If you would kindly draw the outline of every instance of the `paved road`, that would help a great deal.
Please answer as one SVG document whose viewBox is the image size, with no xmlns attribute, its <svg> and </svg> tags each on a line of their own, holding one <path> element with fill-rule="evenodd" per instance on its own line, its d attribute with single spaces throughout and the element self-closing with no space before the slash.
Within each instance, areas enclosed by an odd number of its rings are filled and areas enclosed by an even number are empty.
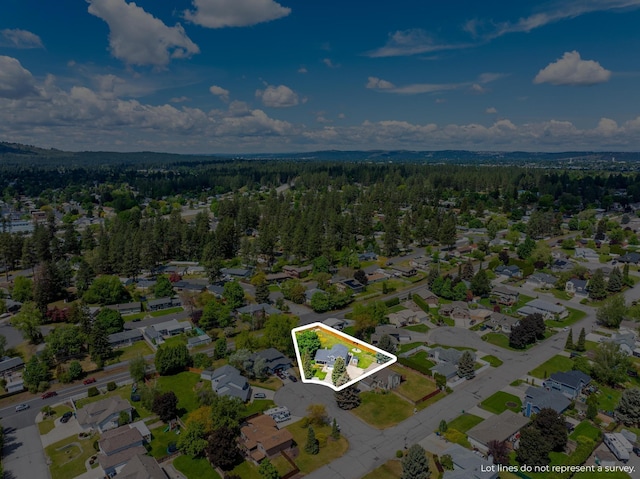
<svg viewBox="0 0 640 479">
<path fill-rule="evenodd" d="M 14 479 L 33 478 L 42 479 L 51 477 L 48 469 L 37 426 L 32 423 L 30 426 L 18 429 L 14 428 L 5 428 L 5 445 L 3 449 L 3 457 L 4 475 L 5 479 Z"/>
</svg>

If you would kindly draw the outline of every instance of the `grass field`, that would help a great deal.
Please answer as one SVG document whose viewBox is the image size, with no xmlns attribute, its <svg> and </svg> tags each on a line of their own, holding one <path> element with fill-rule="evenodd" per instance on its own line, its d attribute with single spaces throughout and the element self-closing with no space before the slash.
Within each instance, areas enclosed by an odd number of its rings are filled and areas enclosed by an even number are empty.
<svg viewBox="0 0 640 479">
<path fill-rule="evenodd" d="M 586 316 L 586 312 L 579 310 L 571 308 L 566 308 L 569 312 L 568 316 L 565 319 L 556 321 L 557 320 L 551 320 L 545 321 L 545 324 L 550 327 L 564 327 L 569 326 L 582 319 Z"/>
<path fill-rule="evenodd" d="M 234 468 L 231 472 L 237 476 L 243 479 L 263 479 L 258 471 L 258 467 L 252 463 L 244 461 Z"/>
<path fill-rule="evenodd" d="M 502 365 L 503 361 L 496 357 L 492 355 L 488 355 L 481 358 L 479 359 L 486 361 L 493 367 L 498 367 Z"/>
<path fill-rule="evenodd" d="M 520 412 L 522 405 L 521 400 L 517 397 L 511 394 L 501 391 L 499 391 L 494 394 L 482 402 L 480 406 L 484 409 L 495 414 L 500 414 L 506 410 L 510 409 L 515 412 Z M 515 404 L 513 406 L 508 406 L 507 402 Z"/>
<path fill-rule="evenodd" d="M 72 411 L 70 407 L 64 405 L 60 405 L 53 408 L 52 413 L 48 418 L 38 423 L 38 428 L 41 435 L 46 434 L 55 428 L 55 419 L 60 418 L 66 411 Z"/>
<path fill-rule="evenodd" d="M 264 380 L 249 380 L 250 385 L 274 391 L 276 391 L 282 387 L 283 385 L 282 381 L 278 377 L 274 376 L 270 376 Z"/>
<path fill-rule="evenodd" d="M 417 401 L 436 390 L 435 382 L 410 369 L 397 364 L 391 366 L 391 369 L 401 375 L 405 380 L 397 387 L 396 391 L 403 396 L 413 401 Z"/>
<path fill-rule="evenodd" d="M 150 454 L 157 459 L 168 455 L 167 448 L 171 443 L 177 443 L 179 437 L 176 433 L 175 429 L 171 431 L 163 432 L 166 426 L 162 426 L 151 430 L 152 435 L 152 439 L 150 443 L 151 449 Z"/>
<path fill-rule="evenodd" d="M 399 345 L 397 352 L 400 354 L 411 350 L 419 346 L 424 345 L 424 342 L 414 342 L 412 343 L 408 343 Z"/>
<path fill-rule="evenodd" d="M 592 425 L 590 421 L 586 420 L 578 425 L 574 430 L 569 437 L 572 439 L 576 439 L 580 436 L 585 436 L 593 441 L 597 441 L 601 434 L 600 429 L 593 425 Z"/>
<path fill-rule="evenodd" d="M 249 416 L 256 413 L 261 413 L 266 410 L 275 406 L 275 404 L 272 400 L 264 399 L 254 399 L 251 403 L 247 404 L 246 408 L 245 417 Z"/>
<path fill-rule="evenodd" d="M 571 370 L 574 362 L 568 357 L 560 355 L 556 355 L 551 358 L 536 368 L 529 372 L 530 375 L 539 379 L 547 379 L 552 373 Z"/>
<path fill-rule="evenodd" d="M 79 439 L 75 436 L 50 445 L 45 448 L 45 453 L 51 461 L 49 468 L 51 473 L 52 479 L 66 479 L 78 476 L 86 471 L 85 462 L 96 452 L 93 447 L 93 443 L 96 438 Z"/>
<path fill-rule="evenodd" d="M 622 394 L 622 390 L 617 390 L 606 386 L 602 386 L 598 385 L 599 391 L 597 394 L 598 402 L 598 408 L 604 410 L 609 411 L 613 411 L 617 405 Z"/>
<path fill-rule="evenodd" d="M 491 332 L 482 336 L 482 340 L 494 345 L 507 349 L 512 349 L 509 345 L 509 338 L 505 334 L 493 332 Z"/>
<path fill-rule="evenodd" d="M 427 325 L 423 324 L 417 324 L 415 325 L 407 326 L 403 329 L 405 329 L 416 332 L 424 333 L 428 332 L 430 328 Z"/>
<path fill-rule="evenodd" d="M 383 429 L 394 426 L 412 415 L 414 406 L 397 395 L 392 393 L 379 393 L 369 391 L 360 393 L 361 401 L 360 406 L 350 411 L 369 424 L 379 429 Z"/>
<path fill-rule="evenodd" d="M 164 392 L 173 391 L 178 398 L 179 416 L 184 419 L 186 415 L 199 407 L 197 396 L 195 389 L 196 384 L 200 382 L 201 380 L 198 374 L 186 371 L 175 375 L 169 376 L 162 376 L 158 378 L 158 384 L 160 389 Z M 202 387 L 210 388 L 210 382 L 204 381 Z"/>
<path fill-rule="evenodd" d="M 425 351 L 420 351 L 406 358 L 400 358 L 399 360 L 400 364 L 411 368 L 421 372 L 424 374 L 430 374 L 430 368 L 436 365 L 434 362 L 428 359 L 428 353 Z"/>
<path fill-rule="evenodd" d="M 220 479 L 220 477 L 210 464 L 205 458 L 199 458 L 195 459 L 185 455 L 181 455 L 173 460 L 173 466 L 187 478 L 185 479 L 199 479 L 203 478 L 212 479 Z"/>
<path fill-rule="evenodd" d="M 393 459 L 388 461 L 371 472 L 361 479 L 400 479 L 402 472 L 402 464 L 400 460 L 396 459 Z"/>
<path fill-rule="evenodd" d="M 146 341 L 138 341 L 131 345 L 126 347 L 120 348 L 114 350 L 112 356 L 106 364 L 115 364 L 119 362 L 131 360 L 139 355 L 146 356 L 154 353 L 153 351 Z"/>
<path fill-rule="evenodd" d="M 315 455 L 311 455 L 304 452 L 304 446 L 306 442 L 308 432 L 307 428 L 303 428 L 300 421 L 286 427 L 291 432 L 300 451 L 299 456 L 295 459 L 295 463 L 303 474 L 307 474 L 320 467 L 344 455 L 349 446 L 347 439 L 343 437 L 336 441 L 328 439 L 326 446 L 320 448 L 319 454 Z M 327 425 L 313 428 L 317 437 L 322 434 L 329 438 L 331 431 L 331 426 Z"/>
<path fill-rule="evenodd" d="M 459 416 L 450 422 L 448 424 L 448 428 L 457 430 L 461 432 L 465 433 L 472 428 L 484 420 L 482 417 L 477 416 L 470 414 L 466 413 Z"/>
<path fill-rule="evenodd" d="M 162 310 L 149 312 L 150 316 L 155 317 L 159 317 L 176 313 L 181 312 L 184 310 L 182 307 L 175 307 L 166 309 Z"/>
</svg>

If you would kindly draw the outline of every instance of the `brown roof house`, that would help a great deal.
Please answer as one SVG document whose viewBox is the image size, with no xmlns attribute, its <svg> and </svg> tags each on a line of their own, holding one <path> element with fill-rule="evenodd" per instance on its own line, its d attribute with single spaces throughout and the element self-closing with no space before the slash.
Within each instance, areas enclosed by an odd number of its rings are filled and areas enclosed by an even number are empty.
<svg viewBox="0 0 640 479">
<path fill-rule="evenodd" d="M 77 419 L 80 426 L 86 430 L 91 429 L 95 429 L 102 432 L 118 427 L 118 420 L 121 412 L 125 412 L 131 422 L 133 408 L 129 402 L 119 397 L 113 397 L 88 404 L 77 411 Z"/>
<path fill-rule="evenodd" d="M 293 446 L 293 435 L 286 429 L 278 429 L 275 421 L 272 417 L 265 415 L 261 415 L 248 419 L 241 429 L 240 445 L 245 452 L 248 458 L 257 463 L 268 457 L 272 457 Z"/>
<path fill-rule="evenodd" d="M 146 450 L 143 445 L 144 439 L 139 430 L 126 425 L 104 432 L 98 443 L 100 452 L 98 455 L 98 461 L 106 476 L 111 476 L 118 473 L 132 458 L 138 454 L 145 454 Z"/>
<path fill-rule="evenodd" d="M 496 440 L 500 442 L 505 442 L 510 449 L 517 449 L 519 444 L 520 430 L 529 423 L 530 419 L 508 409 L 499 415 L 490 417 L 466 432 L 471 445 L 486 454 L 488 451 L 488 445 L 492 440 Z"/>
<path fill-rule="evenodd" d="M 424 300 L 423 301 L 431 307 L 437 307 L 439 303 L 439 299 L 437 295 L 426 288 L 422 288 L 415 293 Z"/>
</svg>

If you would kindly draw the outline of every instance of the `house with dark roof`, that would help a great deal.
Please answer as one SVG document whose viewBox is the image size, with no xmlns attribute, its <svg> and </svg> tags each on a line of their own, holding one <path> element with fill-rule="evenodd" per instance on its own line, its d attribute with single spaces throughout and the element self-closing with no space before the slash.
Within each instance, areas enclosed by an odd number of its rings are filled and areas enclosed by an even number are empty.
<svg viewBox="0 0 640 479">
<path fill-rule="evenodd" d="M 545 273 L 537 272 L 532 274 L 527 278 L 526 282 L 535 287 L 540 288 L 553 288 L 557 280 L 555 276 Z"/>
<path fill-rule="evenodd" d="M 0 361 L 0 375 L 4 376 L 15 371 L 20 370 L 24 368 L 24 362 L 21 357 L 12 357 L 4 356 Z"/>
<path fill-rule="evenodd" d="M 317 350 L 314 359 L 317 364 L 325 365 L 332 370 L 336 360 L 340 357 L 344 360 L 345 365 L 349 365 L 350 357 L 349 352 L 347 347 L 341 344 L 336 344 L 330 349 L 325 349 L 327 348 Z"/>
<path fill-rule="evenodd" d="M 636 264 L 636 265 L 640 264 L 640 253 L 635 252 L 631 252 L 624 255 L 623 255 L 618 258 L 618 262 L 625 263 Z"/>
<path fill-rule="evenodd" d="M 457 365 L 452 363 L 442 362 L 430 368 L 430 370 L 434 375 L 439 374 L 443 376 L 448 380 L 453 378 L 453 377 L 457 376 L 458 370 Z"/>
<path fill-rule="evenodd" d="M 508 277 L 509 278 L 522 278 L 522 273 L 520 269 L 517 265 L 499 265 L 494 270 L 496 274 Z"/>
<path fill-rule="evenodd" d="M 178 298 L 166 297 L 162 297 L 164 298 L 159 298 L 147 301 L 147 311 L 157 311 L 171 308 L 177 306 L 181 306 L 181 302 Z"/>
<path fill-rule="evenodd" d="M 247 279 L 251 277 L 252 273 L 252 269 L 238 268 L 222 268 L 221 273 L 225 275 L 239 279 Z"/>
<path fill-rule="evenodd" d="M 131 302 L 127 303 L 112 305 L 108 305 L 104 307 L 110 309 L 117 311 L 122 315 L 126 315 L 140 313 L 142 310 L 142 302 Z"/>
<path fill-rule="evenodd" d="M 519 433 L 522 428 L 529 423 L 530 419 L 507 409 L 503 413 L 489 417 L 469 430 L 467 432 L 468 439 L 472 446 L 486 454 L 488 451 L 488 445 L 491 441 L 495 440 L 506 443 L 509 449 L 517 449 L 519 442 Z"/>
<path fill-rule="evenodd" d="M 115 333 L 108 335 L 108 341 L 112 348 L 115 348 L 129 346 L 136 342 L 144 339 L 142 332 L 138 329 L 132 329 L 130 330 L 125 330 L 121 332 Z"/>
<path fill-rule="evenodd" d="M 118 479 L 167 479 L 167 475 L 159 465 L 155 458 L 142 454 L 137 454 L 130 459 L 117 475 Z"/>
<path fill-rule="evenodd" d="M 291 368 L 292 364 L 291 360 L 275 348 L 270 348 L 253 353 L 250 358 L 254 363 L 259 360 L 263 360 L 268 374 L 273 374 L 279 370 L 285 371 Z"/>
<path fill-rule="evenodd" d="M 552 391 L 558 391 L 567 397 L 572 400 L 576 399 L 583 389 L 590 384 L 591 380 L 590 376 L 578 370 L 573 370 L 565 372 L 556 372 L 550 375 L 548 379 L 543 382 L 543 387 Z"/>
<path fill-rule="evenodd" d="M 533 414 L 538 414 L 542 409 L 549 408 L 553 409 L 559 414 L 565 411 L 571 403 L 570 399 L 558 391 L 550 390 L 531 386 L 526 389 L 523 405 L 523 413 L 526 417 L 530 417 Z"/>
<path fill-rule="evenodd" d="M 587 280 L 582 280 L 577 278 L 573 278 L 568 280 L 565 284 L 565 292 L 578 296 L 584 297 L 588 297 L 588 293 L 587 284 L 588 284 Z"/>
<path fill-rule="evenodd" d="M 511 306 L 518 301 L 519 296 L 519 292 L 511 288 L 503 286 L 496 286 L 491 290 L 491 295 L 495 297 L 498 303 Z"/>
<path fill-rule="evenodd" d="M 391 338 L 393 343 L 397 346 L 398 343 L 403 342 L 407 342 L 411 340 L 411 332 L 405 329 L 399 328 L 395 326 L 391 325 L 380 325 L 376 327 L 375 332 L 371 334 L 370 341 L 372 345 L 377 345 L 382 337 L 382 336 L 387 335 Z"/>
<path fill-rule="evenodd" d="M 360 383 L 371 389 L 390 390 L 399 386 L 402 379 L 401 375 L 389 368 L 385 368 L 361 380 Z"/>
<path fill-rule="evenodd" d="M 342 331 L 347 324 L 347 323 L 344 319 L 334 318 L 328 318 L 323 321 L 325 325 L 340 331 Z"/>
<path fill-rule="evenodd" d="M 122 412 L 126 413 L 131 421 L 133 408 L 129 402 L 118 396 L 114 396 L 89 404 L 78 410 L 76 414 L 78 423 L 84 430 L 93 429 L 103 432 L 118 427 L 118 420 Z"/>
<path fill-rule="evenodd" d="M 239 443 L 247 458 L 257 464 L 266 458 L 271 458 L 292 447 L 293 443 L 293 436 L 289 430 L 285 429 L 278 429 L 277 425 L 274 419 L 270 416 L 263 414 L 247 419 L 241 428 L 240 433 L 240 439 Z"/>
<path fill-rule="evenodd" d="M 225 365 L 213 371 L 210 375 L 213 390 L 220 396 L 225 396 L 236 397 L 245 402 L 250 398 L 251 389 L 247 379 L 241 375 L 240 371 L 232 366 L 228 365 Z"/>
<path fill-rule="evenodd" d="M 212 341 L 211 337 L 207 333 L 196 336 L 190 337 L 187 340 L 187 348 L 192 349 L 196 347 L 206 345 L 211 343 Z"/>
<path fill-rule="evenodd" d="M 358 281 L 354 279 L 348 279 L 341 282 L 337 285 L 339 289 L 341 285 L 344 292 L 348 291 L 353 294 L 357 294 L 365 290 L 365 286 Z"/>
<path fill-rule="evenodd" d="M 378 258 L 377 254 L 373 252 L 366 252 L 358 255 L 358 261 L 364 262 L 367 261 L 376 261 Z"/>
<path fill-rule="evenodd" d="M 554 272 L 563 272 L 570 271 L 573 269 L 574 265 L 573 263 L 566 259 L 559 258 L 559 259 L 554 260 L 552 264 L 551 265 L 551 271 Z"/>
<path fill-rule="evenodd" d="M 499 475 L 497 468 L 493 468 L 491 462 L 470 450 L 463 447 L 458 444 L 453 444 L 440 454 L 440 457 L 447 455 L 451 457 L 453 463 L 454 469 L 444 471 L 442 479 L 498 479 Z"/>
<path fill-rule="evenodd" d="M 417 270 L 415 267 L 411 266 L 407 266 L 395 265 L 395 264 L 390 266 L 390 268 L 397 276 L 410 277 L 414 276 L 417 274 Z"/>
</svg>

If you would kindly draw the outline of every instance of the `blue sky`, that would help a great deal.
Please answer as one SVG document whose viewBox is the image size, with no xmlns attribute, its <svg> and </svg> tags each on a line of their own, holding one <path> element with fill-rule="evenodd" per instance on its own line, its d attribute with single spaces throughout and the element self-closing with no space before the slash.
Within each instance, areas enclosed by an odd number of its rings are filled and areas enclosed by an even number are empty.
<svg viewBox="0 0 640 479">
<path fill-rule="evenodd" d="M 323 149 L 452 149 L 555 151 L 578 150 L 640 150 L 640 0 L 476 1 L 395 0 L 375 2 L 322 0 L 139 0 L 134 3 L 123 0 L 4 0 L 0 5 L 0 140 L 73 150 L 160 151 L 192 153 L 230 153 L 308 151 Z"/>
</svg>

